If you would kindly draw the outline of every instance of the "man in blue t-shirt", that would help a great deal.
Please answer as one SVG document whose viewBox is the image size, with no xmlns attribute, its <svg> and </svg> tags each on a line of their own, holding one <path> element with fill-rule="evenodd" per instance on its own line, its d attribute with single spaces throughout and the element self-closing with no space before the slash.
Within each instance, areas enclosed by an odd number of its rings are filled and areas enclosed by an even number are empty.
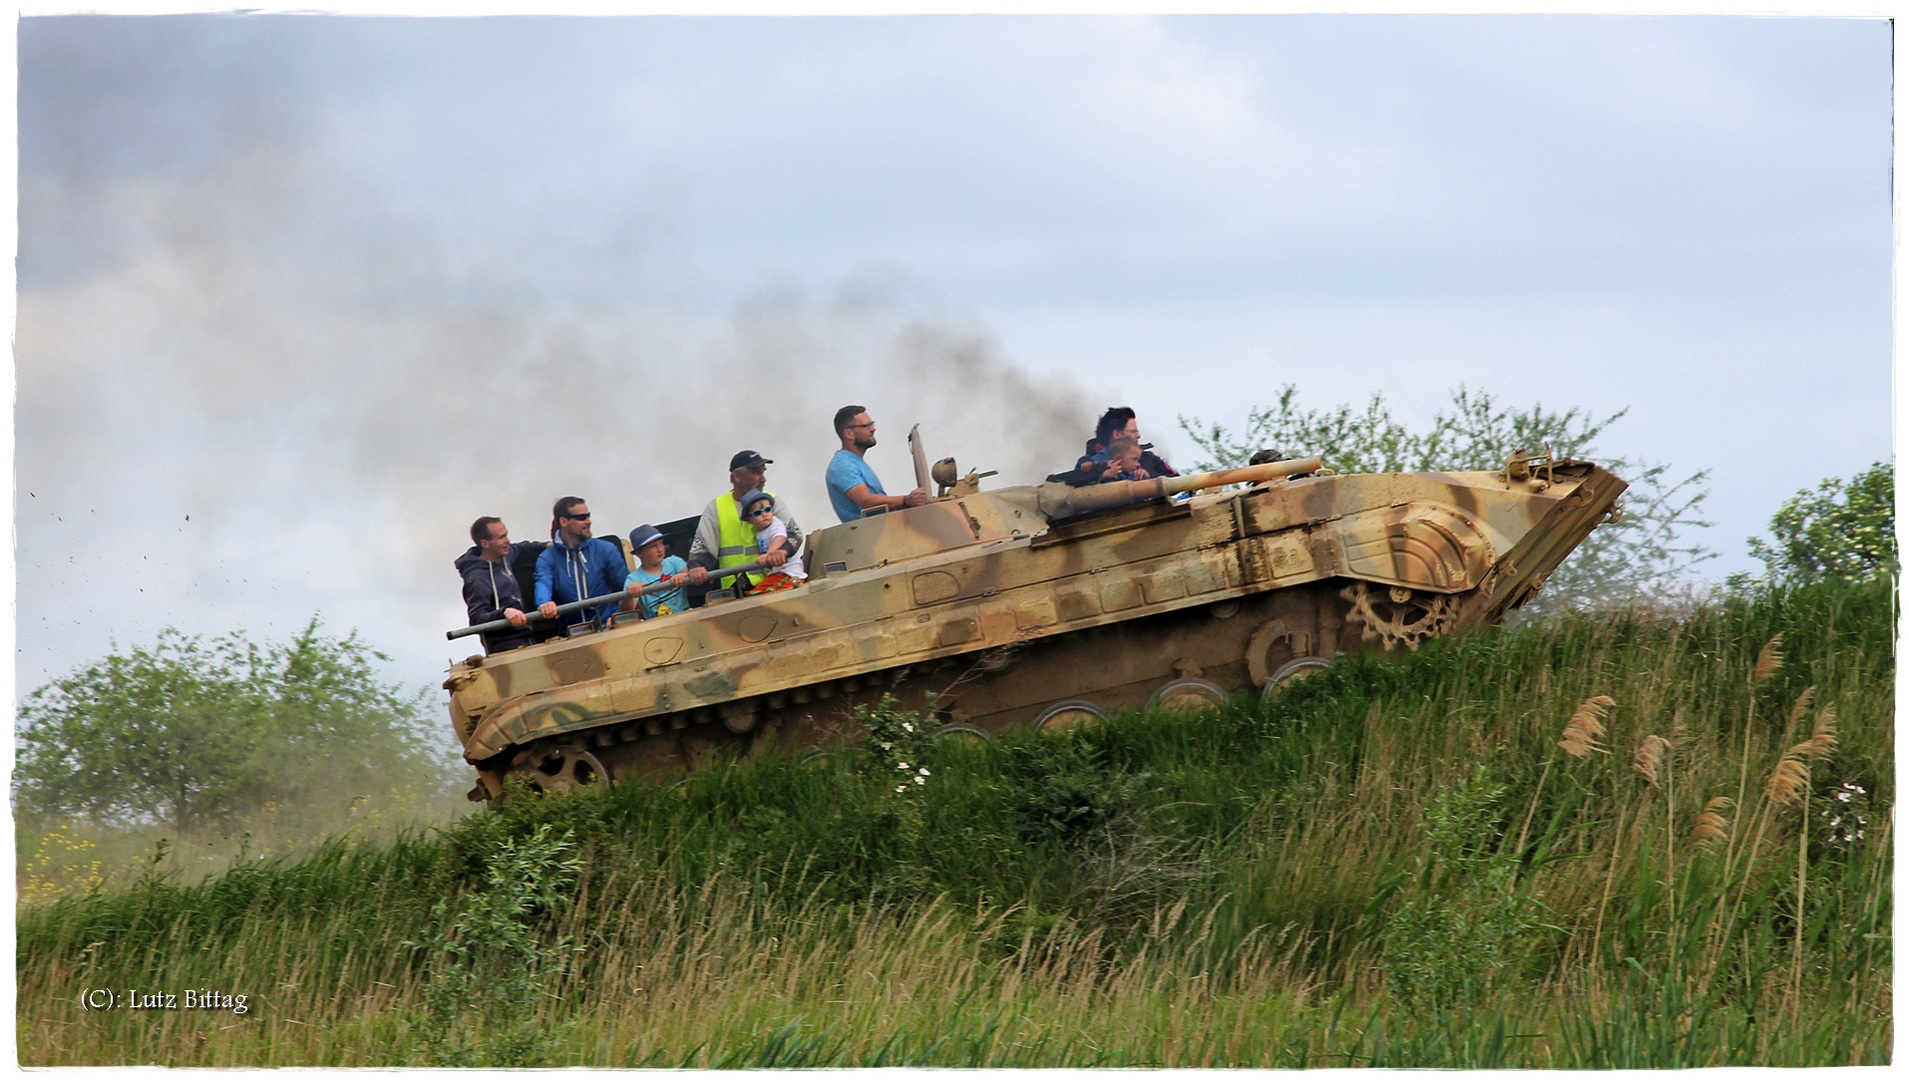
<svg viewBox="0 0 1909 1080">
<path fill-rule="evenodd" d="M 865 460 L 866 451 L 876 445 L 875 425 L 862 405 L 848 405 L 838 410 L 834 419 L 834 426 L 842 445 L 832 458 L 826 471 L 826 484 L 831 503 L 841 522 L 858 520 L 867 510 L 878 508 L 892 510 L 923 505 L 927 500 L 925 489 L 917 488 L 903 496 L 888 496 L 875 473 Z"/>
</svg>

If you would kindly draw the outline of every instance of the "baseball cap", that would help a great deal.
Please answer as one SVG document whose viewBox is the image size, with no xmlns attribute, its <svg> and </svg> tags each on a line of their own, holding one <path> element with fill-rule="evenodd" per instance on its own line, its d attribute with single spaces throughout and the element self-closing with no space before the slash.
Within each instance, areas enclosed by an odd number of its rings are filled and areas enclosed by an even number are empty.
<svg viewBox="0 0 1909 1080">
<path fill-rule="evenodd" d="M 651 543 L 664 538 L 662 532 L 652 525 L 644 524 L 632 529 L 629 535 L 632 550 L 638 550 Z"/>
<path fill-rule="evenodd" d="M 732 470 L 740 468 L 759 468 L 773 463 L 773 459 L 766 459 L 759 452 L 752 450 L 743 450 L 738 452 L 732 457 L 729 467 Z"/>
</svg>

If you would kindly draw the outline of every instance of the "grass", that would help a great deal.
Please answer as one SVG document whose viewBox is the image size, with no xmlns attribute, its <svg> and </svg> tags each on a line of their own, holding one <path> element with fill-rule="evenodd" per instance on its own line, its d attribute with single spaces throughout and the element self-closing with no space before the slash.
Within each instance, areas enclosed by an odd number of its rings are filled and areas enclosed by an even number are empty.
<svg viewBox="0 0 1909 1080">
<path fill-rule="evenodd" d="M 178 879 L 195 880 L 244 865 L 256 865 L 277 857 L 298 856 L 340 836 L 381 842 L 420 826 L 447 825 L 471 810 L 460 788 L 446 792 L 412 784 L 396 784 L 374 792 L 315 792 L 295 805 L 271 802 L 255 813 L 215 828 L 185 834 L 164 824 L 102 825 L 82 820 L 35 820 L 15 811 L 16 899 L 29 904 L 106 889 L 123 889 L 156 872 Z"/>
<path fill-rule="evenodd" d="M 512 1047 L 512 1063 L 611 1066 L 1264 1066 L 1617 1067 L 1886 1064 L 1891 1048 L 1894 592 L 1878 586 L 1815 586 L 1668 615 L 1632 612 L 1485 631 L 1399 658 L 1347 660 L 1274 698 L 1187 716 L 1142 711 L 1060 738 L 1021 733 L 985 748 L 937 744 L 928 783 L 900 792 L 872 757 L 748 761 L 666 788 L 636 786 L 512 805 L 385 843 L 349 838 L 184 884 L 156 874 L 127 888 L 24 904 L 18 918 L 18 1050 L 25 1065 L 419 1065 L 443 1062 L 443 1002 L 448 950 L 482 961 L 472 912 L 500 918 L 491 871 L 533 837 L 560 837 L 579 869 L 540 881 L 550 902 L 511 908 L 513 947 L 549 950 L 523 995 L 470 995 L 453 1021 L 462 1047 Z M 79 1008 L 84 989 L 247 993 L 248 1012 Z M 1565 730 L 1601 694 L 1590 750 Z M 1830 708 L 1835 744 L 1799 753 Z M 1805 767 L 1793 790 L 1768 782 L 1786 759 Z"/>
</svg>

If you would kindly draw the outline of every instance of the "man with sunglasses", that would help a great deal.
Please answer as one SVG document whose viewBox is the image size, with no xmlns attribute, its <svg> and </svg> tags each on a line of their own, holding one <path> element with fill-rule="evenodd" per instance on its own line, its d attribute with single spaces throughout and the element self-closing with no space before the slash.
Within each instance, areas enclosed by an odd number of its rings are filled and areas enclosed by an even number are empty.
<svg viewBox="0 0 1909 1080">
<path fill-rule="evenodd" d="M 704 584 L 709 570 L 756 561 L 758 554 L 755 528 L 741 518 L 739 500 L 750 491 L 758 491 L 770 500 L 774 517 L 787 531 L 790 554 L 800 551 L 803 534 L 787 507 L 772 494 L 762 491 L 766 481 L 766 466 L 774 462 L 753 450 L 742 450 L 731 456 L 730 471 L 731 489 L 712 500 L 704 509 L 691 545 L 688 559 L 691 584 Z M 761 581 L 764 575 L 747 574 L 748 582 L 739 582 L 738 595 Z M 780 566 L 780 560 L 768 560 L 770 566 Z"/>
<path fill-rule="evenodd" d="M 577 623 L 598 620 L 618 610 L 635 610 L 634 601 L 623 591 L 629 568 L 617 546 L 592 536 L 591 514 L 584 498 L 569 495 L 554 503 L 550 545 L 540 554 L 536 566 L 535 599 L 544 618 L 556 618 L 558 605 L 602 595 L 607 604 L 563 614 L 558 624 L 564 630 Z M 620 596 L 622 600 L 614 610 L 608 604 Z"/>
<path fill-rule="evenodd" d="M 865 460 L 866 451 L 876 445 L 875 425 L 862 405 L 849 405 L 839 409 L 834 418 L 834 427 L 842 445 L 832 458 L 827 468 L 825 480 L 832 506 L 843 523 L 856 520 L 872 509 L 895 510 L 923 505 L 927 499 L 925 489 L 917 488 L 905 495 L 891 496 L 886 494 L 878 477 Z"/>
</svg>

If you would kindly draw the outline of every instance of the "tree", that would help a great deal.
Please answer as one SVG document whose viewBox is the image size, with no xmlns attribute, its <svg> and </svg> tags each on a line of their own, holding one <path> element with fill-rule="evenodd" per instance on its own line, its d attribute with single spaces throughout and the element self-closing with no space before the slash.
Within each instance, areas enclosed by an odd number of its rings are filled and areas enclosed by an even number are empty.
<svg viewBox="0 0 1909 1080">
<path fill-rule="evenodd" d="M 1783 504 L 1770 521 L 1774 544 L 1755 536 L 1748 541 L 1750 553 L 1765 563 L 1770 582 L 1800 585 L 1826 580 L 1865 581 L 1881 577 L 1897 577 L 1900 571 L 1894 521 L 1893 463 L 1877 462 L 1847 482 L 1835 477 L 1822 481 L 1814 492 L 1804 488 Z M 1732 585 L 1748 584 L 1748 575 L 1732 575 Z"/>
<path fill-rule="evenodd" d="M 322 789 L 368 791 L 383 783 L 441 783 L 445 762 L 421 695 L 408 696 L 377 678 L 372 661 L 386 659 L 352 636 L 327 638 L 316 618 L 284 645 L 260 645 L 239 632 L 207 641 L 167 627 L 152 646 L 120 651 L 34 691 L 21 703 L 14 791 L 16 807 L 31 815 L 80 814 L 103 823 L 161 821 L 181 831 L 199 830 L 274 802 L 296 803 Z"/>
<path fill-rule="evenodd" d="M 1437 412 L 1428 431 L 1414 432 L 1393 416 L 1382 395 L 1374 392 L 1361 413 L 1348 404 L 1329 410 L 1305 409 L 1296 404 L 1297 388 L 1289 383 L 1270 407 L 1253 407 L 1238 434 L 1217 423 L 1181 416 L 1180 425 L 1206 457 L 1195 465 L 1205 470 L 1243 465 L 1260 449 L 1277 449 L 1285 456 L 1318 455 L 1337 473 L 1501 470 L 1509 453 L 1522 448 L 1537 456 L 1549 449 L 1556 458 L 1593 456 L 1593 441 L 1628 410 L 1597 419 L 1575 407 L 1560 414 L 1536 405 L 1522 411 L 1500 408 L 1488 393 L 1460 387 L 1450 395 L 1451 410 Z M 1699 517 L 1708 473 L 1700 470 L 1677 480 L 1668 465 L 1617 458 L 1601 462 L 1629 482 L 1620 519 L 1597 528 L 1553 573 L 1530 609 L 1537 611 L 1628 601 L 1676 590 L 1692 567 L 1715 556 L 1700 545 L 1684 542 L 1685 530 L 1710 526 Z"/>
</svg>

